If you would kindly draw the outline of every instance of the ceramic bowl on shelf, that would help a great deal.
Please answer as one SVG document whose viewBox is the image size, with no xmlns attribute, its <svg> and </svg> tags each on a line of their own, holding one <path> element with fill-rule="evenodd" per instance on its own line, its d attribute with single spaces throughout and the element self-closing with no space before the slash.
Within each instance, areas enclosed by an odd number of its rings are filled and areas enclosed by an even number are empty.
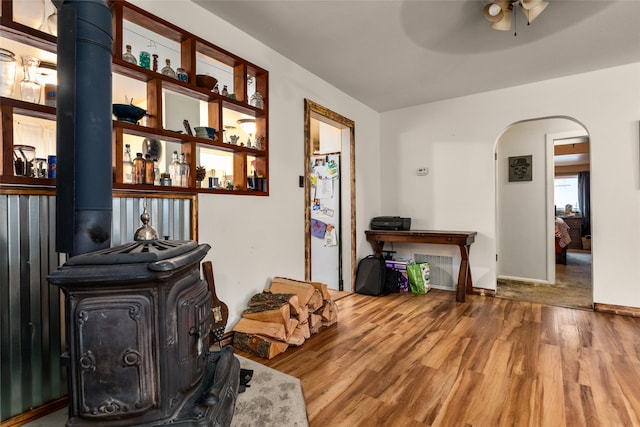
<svg viewBox="0 0 640 427">
<path fill-rule="evenodd" d="M 212 139 L 214 139 L 215 135 L 216 129 L 211 127 L 194 127 L 196 137 Z"/>
<path fill-rule="evenodd" d="M 212 76 L 200 74 L 196 74 L 196 85 L 199 87 L 205 88 L 209 90 L 213 90 L 218 80 Z"/>
<path fill-rule="evenodd" d="M 131 104 L 113 104 L 113 114 L 116 116 L 117 120 L 130 122 L 136 124 L 146 114 L 146 110 Z"/>
</svg>

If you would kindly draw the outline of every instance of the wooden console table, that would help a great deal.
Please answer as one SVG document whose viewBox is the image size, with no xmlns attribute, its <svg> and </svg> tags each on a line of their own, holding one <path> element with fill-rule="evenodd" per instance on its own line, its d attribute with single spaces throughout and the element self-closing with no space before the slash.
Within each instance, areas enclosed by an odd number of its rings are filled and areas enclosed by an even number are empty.
<svg viewBox="0 0 640 427">
<path fill-rule="evenodd" d="M 456 295 L 456 301 L 461 302 L 465 302 L 465 297 L 466 293 L 472 294 L 472 280 L 468 256 L 470 250 L 470 246 L 475 240 L 477 232 L 459 231 L 414 230 L 399 231 L 379 230 L 366 230 L 365 233 L 367 239 L 371 245 L 377 256 L 382 256 L 384 242 L 420 243 L 427 244 L 436 244 L 457 245 L 460 250 L 461 258 Z"/>
</svg>

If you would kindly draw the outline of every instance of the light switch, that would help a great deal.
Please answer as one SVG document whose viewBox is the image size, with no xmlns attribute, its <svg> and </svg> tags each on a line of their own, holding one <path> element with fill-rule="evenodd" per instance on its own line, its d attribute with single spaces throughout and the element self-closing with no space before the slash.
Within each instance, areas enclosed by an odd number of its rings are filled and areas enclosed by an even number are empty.
<svg viewBox="0 0 640 427">
<path fill-rule="evenodd" d="M 416 172 L 417 176 L 425 176 L 429 174 L 429 168 L 425 167 L 419 167 L 421 168 L 417 168 Z"/>
</svg>

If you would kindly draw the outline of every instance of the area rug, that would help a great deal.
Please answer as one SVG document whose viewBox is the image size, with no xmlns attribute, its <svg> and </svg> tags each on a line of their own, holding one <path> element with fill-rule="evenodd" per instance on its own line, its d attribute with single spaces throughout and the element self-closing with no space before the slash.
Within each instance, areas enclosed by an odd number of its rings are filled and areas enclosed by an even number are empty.
<svg viewBox="0 0 640 427">
<path fill-rule="evenodd" d="M 237 399 L 235 412 L 230 427 L 301 427 L 308 426 L 306 408 L 300 380 L 238 355 L 242 369 L 254 370 L 252 378 L 245 392 L 239 394 Z"/>
<path fill-rule="evenodd" d="M 308 426 L 308 422 L 305 403 L 300 380 L 238 355 L 236 355 L 240 362 L 241 368 L 253 370 L 253 376 L 245 392 L 238 394 L 235 411 L 232 420 L 231 427 L 303 427 Z M 68 414 L 66 408 L 53 413 L 23 425 L 27 427 L 63 427 L 66 423 Z"/>
</svg>

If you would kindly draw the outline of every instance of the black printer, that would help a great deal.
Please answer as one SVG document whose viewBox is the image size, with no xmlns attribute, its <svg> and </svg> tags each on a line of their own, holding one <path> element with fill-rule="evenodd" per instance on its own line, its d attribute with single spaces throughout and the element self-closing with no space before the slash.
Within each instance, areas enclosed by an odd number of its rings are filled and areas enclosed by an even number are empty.
<svg viewBox="0 0 640 427">
<path fill-rule="evenodd" d="M 405 218 L 397 216 L 381 216 L 379 217 L 375 217 L 371 220 L 370 225 L 370 230 L 392 230 L 396 231 L 401 230 L 410 230 L 411 222 L 411 218 Z"/>
</svg>

